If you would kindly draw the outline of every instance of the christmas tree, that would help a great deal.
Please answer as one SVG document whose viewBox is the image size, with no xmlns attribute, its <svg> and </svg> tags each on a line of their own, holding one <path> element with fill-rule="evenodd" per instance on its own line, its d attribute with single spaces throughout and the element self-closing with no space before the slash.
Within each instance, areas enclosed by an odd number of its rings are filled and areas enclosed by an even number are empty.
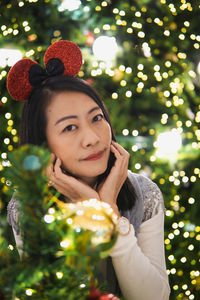
<svg viewBox="0 0 200 300">
<path fill-rule="evenodd" d="M 6 246 L 8 240 L 11 248 L 15 246 L 11 230 L 6 221 L 6 208 L 10 197 L 6 193 L 8 188 L 4 171 L 9 164 L 8 153 L 18 146 L 18 136 L 21 105 L 10 99 L 6 90 L 6 77 L 10 67 L 21 56 L 35 59 L 42 64 L 44 52 L 51 43 L 60 39 L 70 39 L 80 46 L 83 54 L 84 64 L 78 76 L 87 80 L 98 89 L 109 110 L 118 141 L 131 153 L 129 168 L 133 171 L 142 173 L 148 176 L 158 184 L 163 194 L 166 207 L 165 238 L 167 270 L 172 291 L 170 299 L 197 299 L 200 291 L 200 274 L 199 270 L 200 254 L 199 250 L 200 228 L 198 219 L 199 209 L 199 200 L 198 185 L 200 174 L 200 140 L 199 55 L 200 40 L 198 18 L 200 10 L 198 1 L 177 0 L 172 2 L 166 0 L 104 1 L 76 1 L 42 0 L 16 1 L 0 1 L 1 30 L 0 35 L 0 86 L 1 160 L 0 168 L 1 182 L 0 208 L 1 212 L 1 245 Z M 13 261 L 17 255 L 15 247 L 9 259 Z M 6 268 L 4 262 L 0 262 L 0 268 Z"/>
<path fill-rule="evenodd" d="M 5 257 L 6 267 L 0 271 L 1 292 L 6 299 L 27 299 L 27 296 L 32 296 L 32 299 L 61 299 L 65 298 L 73 300 L 78 299 L 110 299 L 118 299 L 111 294 L 103 294 L 96 288 L 97 282 L 95 274 L 99 274 L 97 268 L 99 259 L 104 258 L 109 254 L 109 251 L 115 243 L 117 235 L 116 228 L 117 217 L 108 204 L 92 199 L 74 203 L 64 203 L 58 199 L 58 192 L 49 186 L 45 172 L 50 156 L 49 151 L 32 145 L 25 145 L 19 149 L 10 153 L 9 158 L 12 166 L 7 169 L 6 176 L 10 186 L 10 197 L 15 191 L 15 196 L 18 200 L 20 204 L 18 208 L 18 225 L 22 242 L 18 247 L 21 259 L 13 260 L 10 265 L 9 252 L 4 249 L 0 250 L 0 255 Z M 10 245 L 10 250 L 14 249 Z"/>
</svg>

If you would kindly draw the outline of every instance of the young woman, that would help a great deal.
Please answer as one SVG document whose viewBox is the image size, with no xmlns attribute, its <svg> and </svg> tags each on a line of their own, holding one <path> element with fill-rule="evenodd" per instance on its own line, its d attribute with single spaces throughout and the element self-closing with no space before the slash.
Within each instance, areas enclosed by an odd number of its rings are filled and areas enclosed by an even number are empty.
<svg viewBox="0 0 200 300">
<path fill-rule="evenodd" d="M 166 270 L 164 250 L 164 205 L 162 195 L 156 184 L 146 177 L 133 173 L 128 170 L 129 153 L 120 145 L 116 141 L 106 109 L 98 94 L 88 83 L 63 71 L 59 73 L 56 69 L 60 66 L 61 56 L 57 62 L 50 57 L 46 69 L 55 71 L 53 75 L 48 72 L 43 80 L 36 80 L 40 77 L 39 73 L 29 69 L 29 81 L 32 83 L 37 81 L 31 90 L 28 101 L 25 103 L 22 117 L 21 134 L 21 144 L 28 143 L 38 145 L 46 144 L 52 153 L 51 164 L 48 168 L 49 183 L 63 195 L 63 199 L 69 199 L 74 202 L 90 198 L 96 198 L 109 204 L 118 216 L 118 228 L 119 234 L 117 242 L 112 250 L 108 259 L 102 263 L 102 277 L 107 280 L 110 292 L 119 295 L 123 295 L 126 300 L 168 300 L 170 291 Z M 17 200 L 13 198 L 8 205 L 8 221 L 12 225 L 18 247 L 21 243 L 17 222 L 17 212 L 19 204 Z M 11 95 L 17 100 L 11 89 L 17 73 L 11 70 L 11 74 L 8 78 L 8 89 Z M 62 42 L 66 41 L 55 42 L 56 47 L 63 48 Z"/>
</svg>

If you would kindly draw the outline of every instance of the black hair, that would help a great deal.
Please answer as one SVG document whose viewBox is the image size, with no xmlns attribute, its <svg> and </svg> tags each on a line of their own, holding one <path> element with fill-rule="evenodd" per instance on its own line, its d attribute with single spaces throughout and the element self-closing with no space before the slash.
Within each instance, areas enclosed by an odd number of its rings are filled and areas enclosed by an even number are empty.
<svg viewBox="0 0 200 300">
<path fill-rule="evenodd" d="M 20 144 L 47 145 L 46 134 L 46 129 L 47 121 L 45 111 L 51 100 L 54 95 L 60 92 L 67 91 L 73 91 L 80 92 L 86 94 L 95 101 L 102 111 L 106 120 L 109 124 L 111 129 L 112 136 L 112 140 L 116 141 L 116 140 L 111 124 L 108 112 L 105 106 L 97 92 L 85 81 L 79 78 L 60 75 L 49 78 L 34 89 L 29 99 L 29 101 L 24 104 L 21 123 Z M 134 206 L 136 197 L 134 188 L 130 181 L 128 177 L 127 177 L 120 191 L 117 199 L 117 203 L 119 210 L 124 211 L 130 209 Z M 107 170 L 102 174 L 98 178 L 98 184 L 107 177 L 114 163 L 115 159 L 114 155 L 111 151 L 109 159 Z"/>
</svg>

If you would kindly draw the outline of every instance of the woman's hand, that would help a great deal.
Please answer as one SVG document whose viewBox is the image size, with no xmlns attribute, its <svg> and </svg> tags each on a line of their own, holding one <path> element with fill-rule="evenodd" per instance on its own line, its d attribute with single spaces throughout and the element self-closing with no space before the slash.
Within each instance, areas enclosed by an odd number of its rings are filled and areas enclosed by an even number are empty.
<svg viewBox="0 0 200 300">
<path fill-rule="evenodd" d="M 58 157 L 54 166 L 53 167 L 53 162 L 55 158 L 55 154 L 52 154 L 51 159 L 51 163 L 47 169 L 47 175 L 55 188 L 56 189 L 65 196 L 75 202 L 87 199 L 94 198 L 101 201 L 106 202 L 111 206 L 116 214 L 119 215 L 117 204 L 116 205 L 117 198 L 123 184 L 127 177 L 128 165 L 130 154 L 120 145 L 116 142 L 112 141 L 110 148 L 114 154 L 116 158 L 114 165 L 111 169 L 110 173 L 106 178 L 99 186 L 97 192 L 88 185 L 81 181 L 71 176 L 64 174 L 61 168 L 61 161 Z"/>
<path fill-rule="evenodd" d="M 97 192 L 98 192 L 101 201 L 103 201 L 109 203 L 113 209 L 116 214 L 119 215 L 117 204 L 116 205 L 117 198 L 122 186 L 127 178 L 128 168 L 129 159 L 130 155 L 122 146 L 117 143 L 113 141 L 112 140 L 111 146 L 111 150 L 114 154 L 116 158 L 114 165 L 111 169 L 110 173 L 109 174 L 105 180 L 99 187 Z"/>
<path fill-rule="evenodd" d="M 67 197 L 71 200 L 75 202 L 93 198 L 100 200 L 99 197 L 98 193 L 88 185 L 77 179 L 72 176 L 64 174 L 61 168 L 61 160 L 57 157 L 54 167 L 53 164 L 54 159 L 55 161 L 55 156 L 53 153 L 51 156 L 51 163 L 47 168 L 47 175 L 52 183 L 53 187 L 56 189 L 65 196 Z"/>
</svg>

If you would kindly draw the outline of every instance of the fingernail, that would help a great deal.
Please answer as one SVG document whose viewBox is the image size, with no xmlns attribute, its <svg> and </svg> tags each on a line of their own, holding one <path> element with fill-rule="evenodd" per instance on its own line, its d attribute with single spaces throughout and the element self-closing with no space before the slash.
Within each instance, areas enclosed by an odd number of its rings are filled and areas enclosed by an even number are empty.
<svg viewBox="0 0 200 300">
<path fill-rule="evenodd" d="M 61 163 L 61 162 L 60 158 L 57 158 L 57 162 L 60 163 Z"/>
</svg>

